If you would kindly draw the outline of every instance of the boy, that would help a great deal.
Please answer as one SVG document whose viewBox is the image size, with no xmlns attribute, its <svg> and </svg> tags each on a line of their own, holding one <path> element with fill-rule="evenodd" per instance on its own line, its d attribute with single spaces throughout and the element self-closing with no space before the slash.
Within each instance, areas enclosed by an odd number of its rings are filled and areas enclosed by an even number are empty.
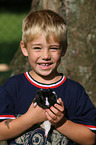
<svg viewBox="0 0 96 145">
<path fill-rule="evenodd" d="M 96 119 L 96 110 L 94 106 L 90 100 L 83 87 L 78 83 L 71 80 L 67 78 L 62 74 L 57 71 L 57 68 L 60 62 L 61 58 L 65 54 L 67 47 L 66 29 L 66 25 L 64 19 L 54 12 L 50 10 L 42 10 L 38 11 L 32 12 L 23 20 L 23 31 L 22 40 L 20 44 L 21 46 L 21 50 L 24 55 L 28 57 L 31 68 L 33 68 L 29 72 L 11 77 L 0 89 L 0 118 L 4 120 L 0 124 L 0 140 L 8 140 L 8 144 L 15 145 L 13 144 L 23 145 L 21 144 L 28 145 L 45 145 L 43 144 L 52 145 L 50 144 L 57 145 L 71 145 L 76 143 L 86 145 L 91 145 L 95 143 Z M 37 91 L 41 88 L 46 90 L 49 88 L 56 92 L 57 96 L 59 99 L 60 105 L 56 104 L 48 109 L 41 109 L 38 105 L 34 108 L 32 101 Z M 49 120 L 52 125 L 53 131 L 51 135 L 51 141 L 44 136 L 44 129 L 39 126 L 44 120 Z"/>
</svg>

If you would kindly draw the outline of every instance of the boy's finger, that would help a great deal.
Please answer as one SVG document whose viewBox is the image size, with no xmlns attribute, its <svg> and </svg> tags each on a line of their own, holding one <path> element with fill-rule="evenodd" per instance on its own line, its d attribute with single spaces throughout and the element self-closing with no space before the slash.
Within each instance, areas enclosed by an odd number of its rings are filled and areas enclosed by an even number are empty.
<svg viewBox="0 0 96 145">
<path fill-rule="evenodd" d="M 51 106 L 53 107 L 50 107 L 51 112 L 56 115 L 59 116 L 61 115 L 61 111 L 58 110 L 60 109 L 56 109 L 58 108 Z"/>
<path fill-rule="evenodd" d="M 54 112 L 48 109 L 46 109 L 46 115 L 47 115 L 49 122 L 51 119 L 51 122 L 57 119 L 57 115 L 56 117 L 55 113 L 52 113 Z"/>
<path fill-rule="evenodd" d="M 61 98 L 59 98 L 58 101 L 59 101 L 61 106 L 64 106 L 63 102 Z"/>
<path fill-rule="evenodd" d="M 64 112 L 64 106 L 61 106 L 57 104 L 55 104 L 54 107 L 55 108 L 59 111 L 62 112 Z"/>
<path fill-rule="evenodd" d="M 55 104 L 54 107 L 55 108 L 62 113 L 64 112 L 64 105 L 61 105 Z"/>
</svg>

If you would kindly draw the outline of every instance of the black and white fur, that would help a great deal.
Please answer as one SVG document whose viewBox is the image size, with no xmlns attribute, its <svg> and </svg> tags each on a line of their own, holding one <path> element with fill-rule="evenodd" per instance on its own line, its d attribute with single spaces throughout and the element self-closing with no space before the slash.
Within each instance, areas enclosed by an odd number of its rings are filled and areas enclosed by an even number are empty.
<svg viewBox="0 0 96 145">
<path fill-rule="evenodd" d="M 42 108 L 45 109 L 51 108 L 49 107 L 54 106 L 55 103 L 60 104 L 59 99 L 58 101 L 57 96 L 55 92 L 50 89 L 46 90 L 40 89 L 41 90 L 37 91 L 36 96 L 35 96 L 33 101 L 34 105 L 35 108 L 37 104 L 39 106 Z M 44 127 L 45 132 L 45 136 L 47 137 L 49 132 L 51 128 L 51 124 L 50 121 L 47 120 L 46 122 L 45 120 L 41 126 L 43 129 Z"/>
</svg>

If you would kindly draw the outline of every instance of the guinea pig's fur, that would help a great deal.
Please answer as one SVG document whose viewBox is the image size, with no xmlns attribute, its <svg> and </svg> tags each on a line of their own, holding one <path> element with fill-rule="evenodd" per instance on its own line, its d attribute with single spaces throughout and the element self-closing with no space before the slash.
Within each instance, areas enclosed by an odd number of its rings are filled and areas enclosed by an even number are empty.
<svg viewBox="0 0 96 145">
<path fill-rule="evenodd" d="M 37 104 L 39 106 L 42 108 L 45 109 L 51 108 L 49 107 L 54 106 L 55 103 L 60 104 L 59 99 L 58 101 L 57 96 L 55 92 L 53 91 L 52 90 L 52 89 L 45 90 L 41 89 L 37 91 L 36 95 L 33 100 L 34 106 L 35 108 Z M 44 121 L 42 125 L 40 126 L 45 129 L 45 136 L 47 137 L 49 132 L 51 128 L 51 123 L 47 120 L 48 121 Z"/>
<path fill-rule="evenodd" d="M 36 105 L 37 105 L 44 109 L 47 109 L 51 107 L 52 105 L 53 107 L 55 103 L 59 104 L 59 101 L 58 101 L 56 93 L 53 91 L 52 90 L 52 89 L 45 90 L 41 89 L 38 91 L 37 90 L 36 96 L 35 96 L 33 101 L 35 106 Z"/>
</svg>

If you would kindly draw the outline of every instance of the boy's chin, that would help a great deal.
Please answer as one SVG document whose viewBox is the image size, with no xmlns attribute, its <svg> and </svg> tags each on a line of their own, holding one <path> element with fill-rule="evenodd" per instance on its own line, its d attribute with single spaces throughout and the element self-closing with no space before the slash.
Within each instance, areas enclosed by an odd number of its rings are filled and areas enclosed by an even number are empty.
<svg viewBox="0 0 96 145">
<path fill-rule="evenodd" d="M 39 81 L 40 78 L 48 80 L 50 80 L 56 77 L 59 73 L 56 71 L 48 70 L 50 71 L 35 71 L 31 72 L 32 77 L 36 79 L 37 80 L 38 79 Z"/>
<path fill-rule="evenodd" d="M 38 75 L 43 78 L 48 80 L 52 79 L 57 76 L 57 73 L 53 72 L 55 73 L 51 72 L 52 73 L 43 73 Z"/>
</svg>

